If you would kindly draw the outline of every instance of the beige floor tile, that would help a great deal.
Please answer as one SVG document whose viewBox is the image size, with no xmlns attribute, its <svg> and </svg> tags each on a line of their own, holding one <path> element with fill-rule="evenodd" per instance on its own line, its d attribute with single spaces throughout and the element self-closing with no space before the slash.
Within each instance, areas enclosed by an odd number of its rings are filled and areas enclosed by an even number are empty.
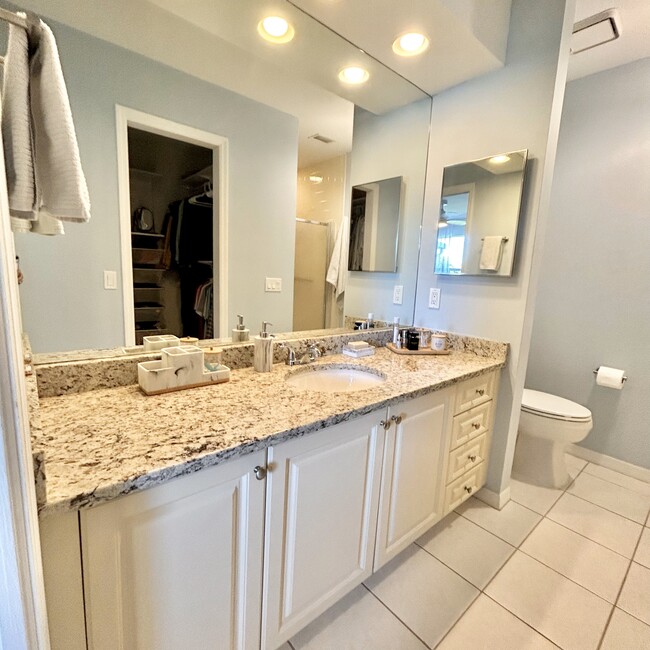
<svg viewBox="0 0 650 650">
<path fill-rule="evenodd" d="M 650 569 L 633 562 L 631 566 L 623 587 L 617 606 L 632 615 L 650 625 Z"/>
<path fill-rule="evenodd" d="M 583 472 L 576 479 L 567 491 L 602 507 L 643 525 L 650 509 L 650 497 L 638 493 L 587 473 Z"/>
<path fill-rule="evenodd" d="M 495 602 L 482 593 L 438 647 L 437 650 L 468 650 L 472 649 L 491 650 L 553 650 L 556 646 Z"/>
<path fill-rule="evenodd" d="M 565 459 L 569 473 L 572 479 L 583 470 L 588 463 L 587 461 L 571 454 L 567 453 L 565 455 Z"/>
<path fill-rule="evenodd" d="M 279 647 L 278 650 L 291 650 L 291 647 L 288 642 Z"/>
<path fill-rule="evenodd" d="M 647 496 L 650 496 L 650 483 L 643 481 L 595 464 L 589 463 L 584 471 L 587 473 Z"/>
<path fill-rule="evenodd" d="M 357 650 L 368 648 L 375 650 L 393 650 L 397 648 L 408 650 L 426 650 L 426 646 L 414 635 L 369 592 L 363 586 L 359 586 L 294 637 L 290 642 L 296 650 Z"/>
<path fill-rule="evenodd" d="M 566 650 L 595 650 L 599 643 L 610 613 L 612 605 L 518 550 L 486 589 L 486 594 L 555 643 Z"/>
<path fill-rule="evenodd" d="M 555 503 L 562 495 L 564 491 L 560 490 L 534 485 L 515 479 L 511 479 L 510 487 L 512 500 L 542 515 L 546 514 Z"/>
<path fill-rule="evenodd" d="M 605 636 L 600 650 L 650 650 L 650 627 L 616 607 Z"/>
<path fill-rule="evenodd" d="M 628 558 L 632 557 L 642 529 L 640 525 L 632 521 L 573 495 L 565 493 L 548 513 L 547 517 Z"/>
<path fill-rule="evenodd" d="M 452 513 L 420 538 L 416 543 L 481 590 L 484 587 L 514 551 L 514 547 L 488 532 L 467 519 L 456 514 Z M 477 549 L 481 550 L 477 556 Z"/>
<path fill-rule="evenodd" d="M 508 503 L 500 511 L 472 497 L 458 508 L 456 512 L 514 546 L 518 546 L 541 519 L 540 515 L 512 501 Z"/>
<path fill-rule="evenodd" d="M 466 610 L 479 593 L 475 588 L 421 548 L 413 545 L 367 580 L 366 584 L 383 603 L 420 638 L 430 647 L 434 647 Z"/>
<path fill-rule="evenodd" d="M 611 603 L 615 602 L 630 562 L 626 558 L 548 519 L 543 519 L 519 549 Z"/>
<path fill-rule="evenodd" d="M 634 557 L 634 561 L 650 569 L 650 528 L 644 528 L 641 538 Z"/>
</svg>

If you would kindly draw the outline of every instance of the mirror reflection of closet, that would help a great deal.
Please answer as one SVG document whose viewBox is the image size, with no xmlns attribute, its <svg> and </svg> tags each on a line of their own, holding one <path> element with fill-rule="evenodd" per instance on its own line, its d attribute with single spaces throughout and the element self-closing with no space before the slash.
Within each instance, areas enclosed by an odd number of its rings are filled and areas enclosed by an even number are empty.
<svg viewBox="0 0 650 650">
<path fill-rule="evenodd" d="M 213 187 L 213 150 L 153 133 L 129 127 L 128 136 L 130 204 L 132 219 L 131 244 L 136 344 L 141 344 L 144 336 L 163 334 L 211 339 L 214 333 L 213 310 L 213 204 L 216 199 Z"/>
</svg>

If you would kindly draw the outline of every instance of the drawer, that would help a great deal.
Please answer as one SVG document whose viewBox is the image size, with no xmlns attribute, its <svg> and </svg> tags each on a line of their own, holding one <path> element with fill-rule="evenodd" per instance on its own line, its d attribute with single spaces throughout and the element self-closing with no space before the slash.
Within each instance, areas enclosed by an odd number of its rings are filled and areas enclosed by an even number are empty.
<svg viewBox="0 0 650 650">
<path fill-rule="evenodd" d="M 493 399 L 496 385 L 496 373 L 492 372 L 461 383 L 457 388 L 454 410 L 455 415 L 483 403 Z"/>
<path fill-rule="evenodd" d="M 446 483 L 450 483 L 460 477 L 472 468 L 487 460 L 486 456 L 488 452 L 488 433 L 484 433 L 480 436 L 470 441 L 464 445 L 454 450 L 450 453 Z"/>
<path fill-rule="evenodd" d="M 454 417 L 452 427 L 450 450 L 454 449 L 485 433 L 488 429 L 490 424 L 493 405 L 493 401 L 490 401 Z"/>
<path fill-rule="evenodd" d="M 162 294 L 162 288 L 146 288 L 134 287 L 134 302 L 137 306 L 138 303 L 148 303 L 161 304 L 163 299 Z"/>
<path fill-rule="evenodd" d="M 473 494 L 477 492 L 484 483 L 486 473 L 487 463 L 483 462 L 447 486 L 445 496 L 445 501 L 443 509 L 443 516 L 456 508 Z"/>
</svg>

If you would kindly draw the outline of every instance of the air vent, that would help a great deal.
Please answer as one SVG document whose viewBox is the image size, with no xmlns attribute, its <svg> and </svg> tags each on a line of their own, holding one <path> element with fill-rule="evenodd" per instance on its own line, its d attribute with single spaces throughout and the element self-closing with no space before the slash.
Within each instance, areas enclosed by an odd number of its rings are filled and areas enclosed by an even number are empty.
<svg viewBox="0 0 650 650">
<path fill-rule="evenodd" d="M 582 20 L 574 24 L 571 42 L 571 53 L 575 54 L 589 50 L 608 42 L 615 40 L 620 37 L 620 21 L 618 13 L 615 9 L 609 9 Z"/>
<path fill-rule="evenodd" d="M 309 139 L 314 139 L 326 144 L 329 144 L 334 142 L 334 140 L 332 139 L 317 133 L 310 136 L 309 135 Z"/>
</svg>

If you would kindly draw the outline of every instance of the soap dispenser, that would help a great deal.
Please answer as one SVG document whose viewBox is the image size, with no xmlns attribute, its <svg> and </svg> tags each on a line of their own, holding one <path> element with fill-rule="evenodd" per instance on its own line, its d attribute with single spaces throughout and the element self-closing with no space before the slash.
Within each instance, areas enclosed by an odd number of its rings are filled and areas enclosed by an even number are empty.
<svg viewBox="0 0 650 650">
<path fill-rule="evenodd" d="M 273 364 L 273 336 L 267 331 L 267 327 L 273 324 L 264 321 L 259 336 L 254 336 L 254 369 L 258 372 L 271 372 Z"/>
<path fill-rule="evenodd" d="M 232 342 L 241 342 L 249 340 L 249 329 L 245 328 L 243 315 L 237 314 L 238 321 L 238 325 L 232 331 Z"/>
</svg>

